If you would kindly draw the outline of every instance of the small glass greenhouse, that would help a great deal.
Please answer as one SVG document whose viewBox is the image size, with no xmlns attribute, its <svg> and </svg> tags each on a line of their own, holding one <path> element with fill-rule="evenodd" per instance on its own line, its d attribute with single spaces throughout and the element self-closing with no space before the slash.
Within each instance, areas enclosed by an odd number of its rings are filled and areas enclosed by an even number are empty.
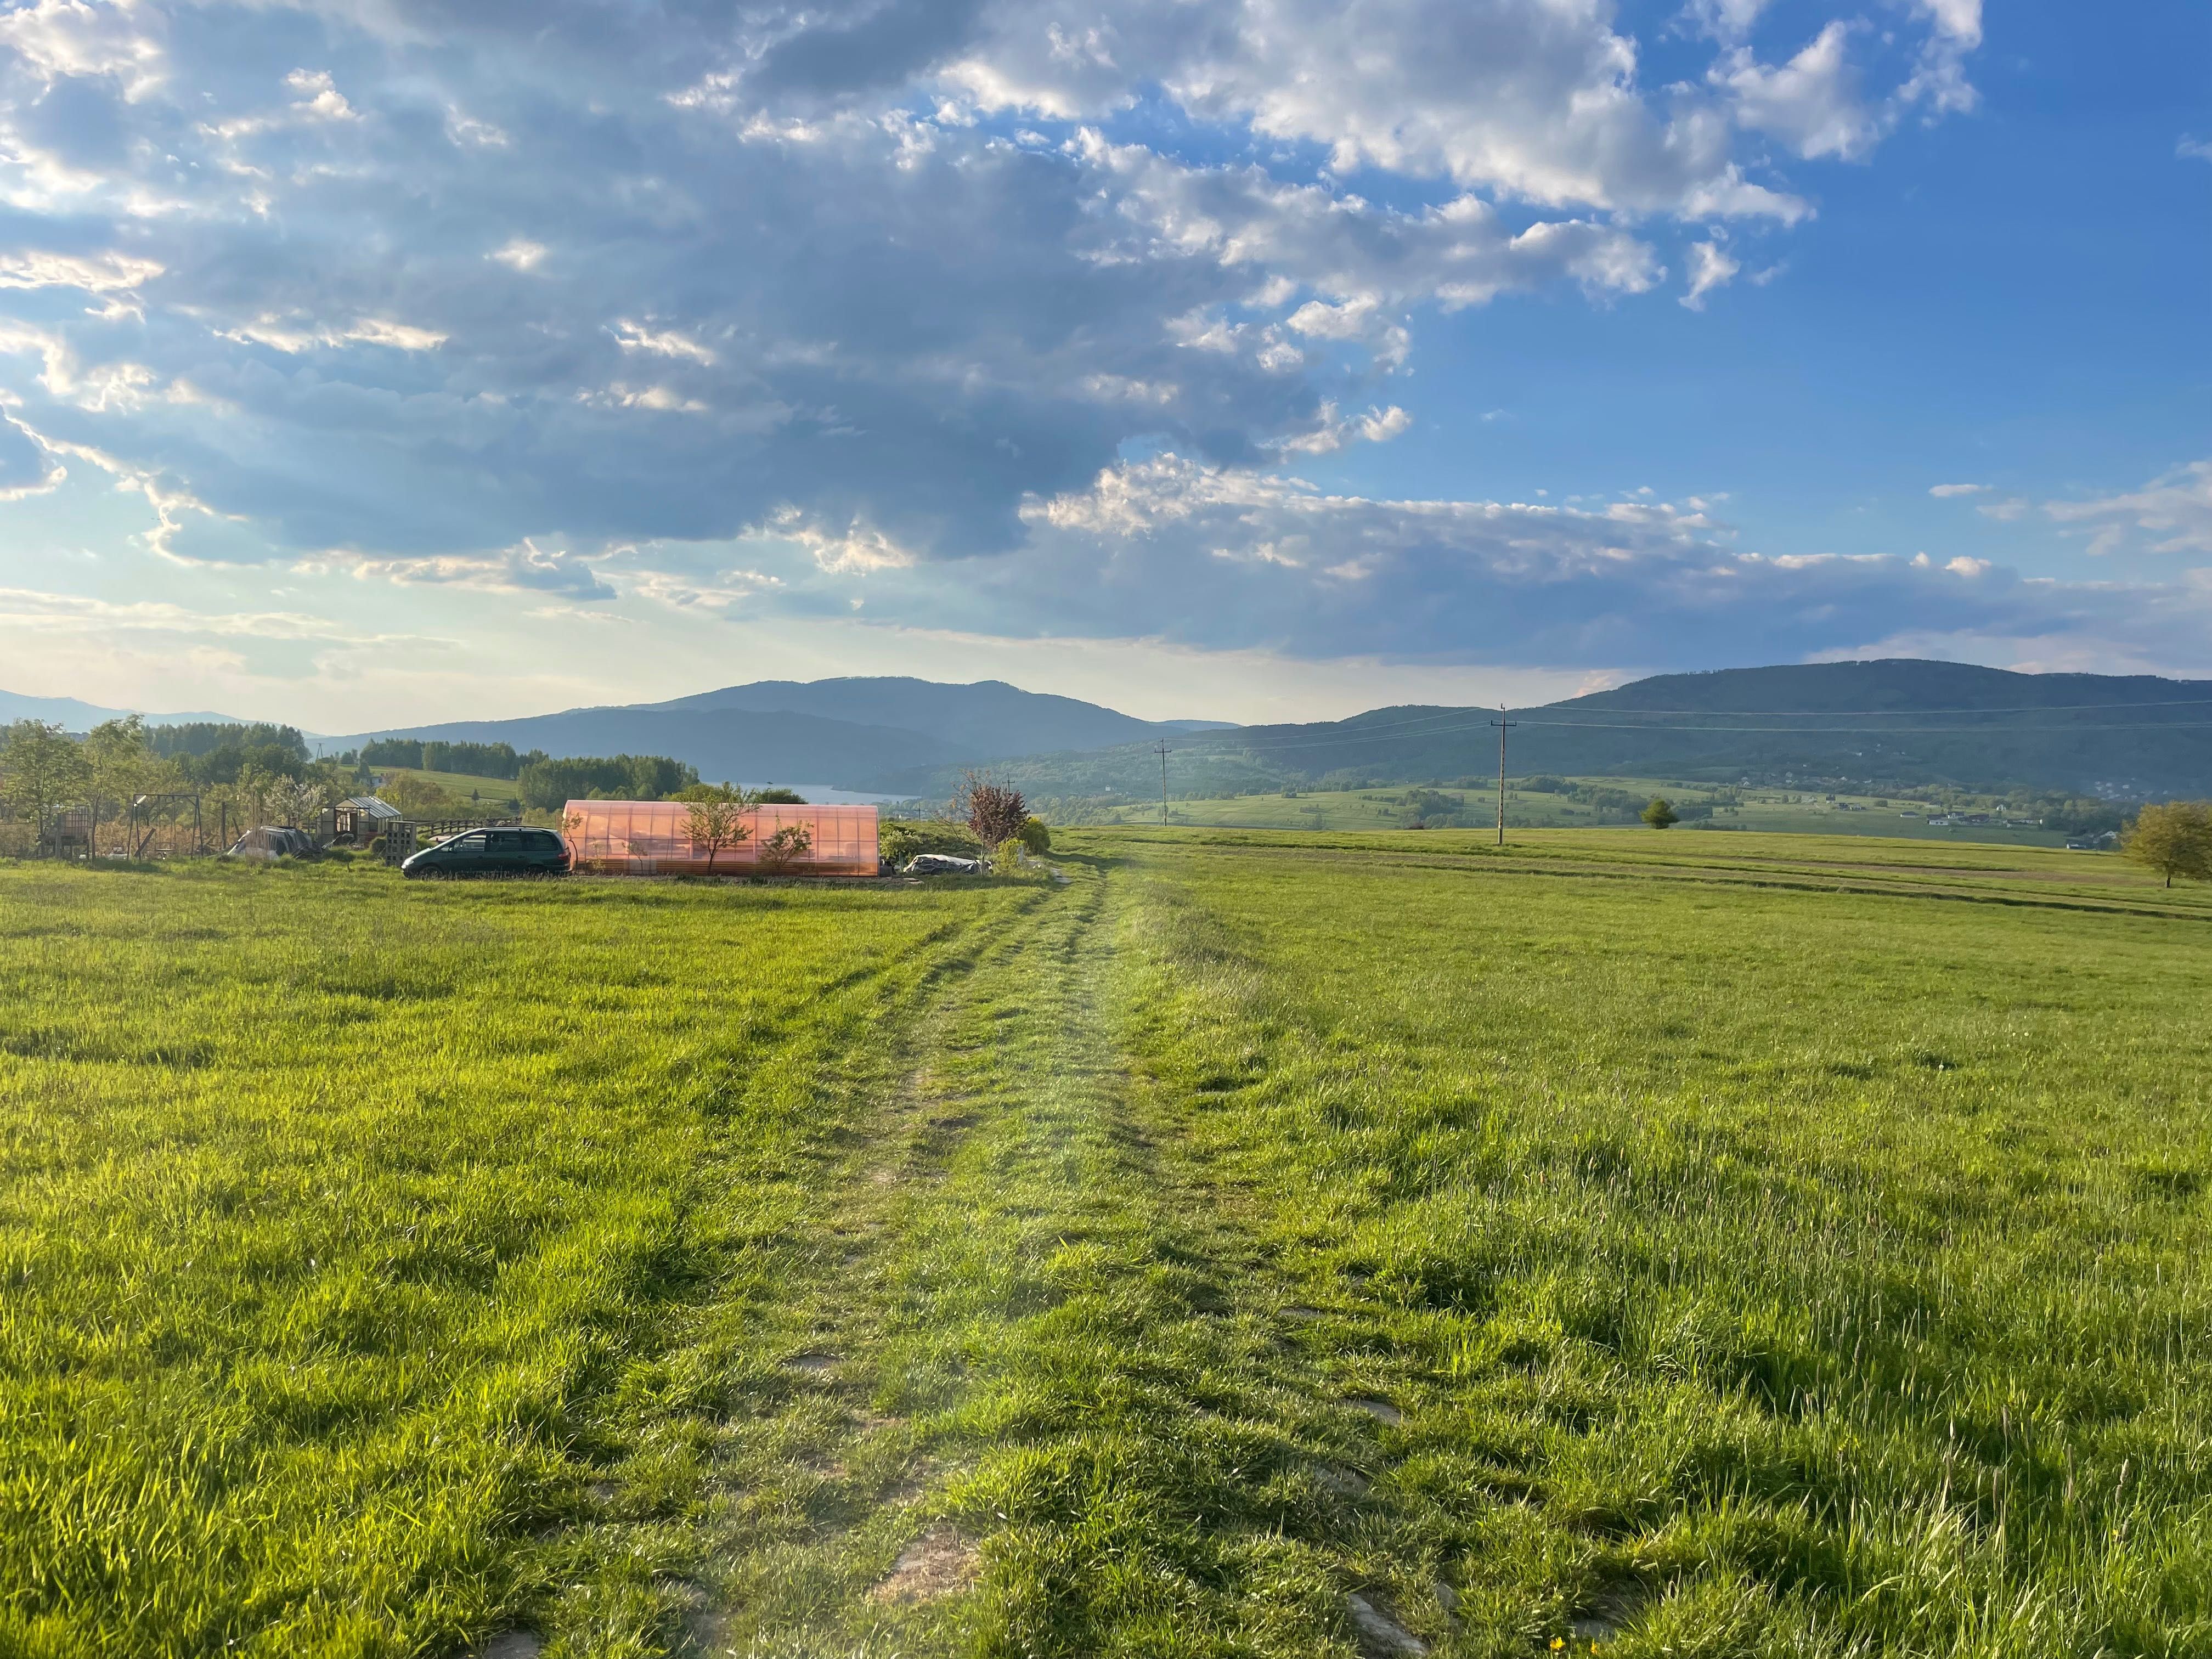
<svg viewBox="0 0 2212 1659">
<path fill-rule="evenodd" d="M 872 805 L 763 805 L 739 814 L 745 837 L 712 853 L 714 873 L 873 877 L 878 868 L 878 810 Z M 704 874 L 709 871 L 709 848 L 694 838 L 692 809 L 685 802 L 583 799 L 568 802 L 562 823 L 580 872 L 620 874 Z"/>
</svg>

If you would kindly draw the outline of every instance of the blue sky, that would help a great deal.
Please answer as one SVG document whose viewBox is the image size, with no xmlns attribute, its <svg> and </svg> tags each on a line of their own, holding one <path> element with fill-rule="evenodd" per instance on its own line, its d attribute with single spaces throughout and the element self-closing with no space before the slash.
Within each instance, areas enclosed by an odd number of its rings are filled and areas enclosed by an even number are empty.
<svg viewBox="0 0 2212 1659">
<path fill-rule="evenodd" d="M 1160 716 L 1325 717 L 1389 702 L 1529 700 L 1664 670 L 1876 654 L 1938 655 L 2007 665 L 2212 674 L 2212 136 L 2202 8 L 1728 0 L 1611 7 L 1583 0 L 848 0 L 847 3 L 185 5 L 40 0 L 0 15 L 0 689 L 155 708 L 216 707 L 330 729 L 665 696 L 745 678 L 879 672 L 1008 679 Z"/>
</svg>

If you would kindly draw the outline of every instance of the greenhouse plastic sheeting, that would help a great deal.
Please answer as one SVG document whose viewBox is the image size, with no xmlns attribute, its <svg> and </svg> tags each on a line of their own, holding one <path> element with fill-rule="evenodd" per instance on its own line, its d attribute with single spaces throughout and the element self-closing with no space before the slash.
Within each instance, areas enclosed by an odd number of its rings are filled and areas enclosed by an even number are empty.
<svg viewBox="0 0 2212 1659">
<path fill-rule="evenodd" d="M 703 874 L 708 871 L 708 850 L 692 841 L 685 803 L 589 799 L 568 802 L 562 826 L 580 871 L 623 874 Z M 749 834 L 742 843 L 717 851 L 712 861 L 714 873 L 765 874 L 760 848 L 779 830 L 795 824 L 807 830 L 811 843 L 807 850 L 775 870 L 775 874 L 873 876 L 878 869 L 878 809 L 871 805 L 764 805 L 741 814 Z"/>
</svg>

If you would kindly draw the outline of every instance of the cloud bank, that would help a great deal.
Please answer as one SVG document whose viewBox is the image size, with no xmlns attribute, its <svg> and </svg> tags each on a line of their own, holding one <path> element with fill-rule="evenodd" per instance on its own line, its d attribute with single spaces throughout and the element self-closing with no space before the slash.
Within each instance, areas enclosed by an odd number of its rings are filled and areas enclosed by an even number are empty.
<svg viewBox="0 0 2212 1659">
<path fill-rule="evenodd" d="M 1953 631 L 2087 628 L 2130 601 L 1906 561 L 1760 558 L 1701 504 L 1539 505 L 1330 495 L 1299 478 L 1304 459 L 1397 440 L 1421 418 L 1413 369 L 1425 320 L 1523 293 L 1602 307 L 1669 294 L 1693 310 L 1723 303 L 1751 240 L 1784 239 L 1814 211 L 1810 169 L 1874 157 L 1900 128 L 1971 110 L 1978 0 L 1914 0 L 1875 30 L 1851 12 L 1783 22 L 1759 0 L 1701 0 L 1677 24 L 1705 68 L 1661 84 L 1609 6 L 1533 0 L 834 0 L 829 4 L 256 4 L 40 0 L 0 15 L 0 500 L 26 498 L 88 469 L 145 500 L 148 548 L 177 563 L 349 571 L 367 580 L 490 589 L 540 605 L 639 603 L 747 615 L 847 614 L 1013 637 L 1145 635 L 1200 647 L 1443 660 L 1651 661 L 1655 648 L 1800 654 L 1914 626 Z M 2048 510 L 2058 523 L 2202 551 L 2203 477 L 2185 471 L 2114 501 Z"/>
</svg>

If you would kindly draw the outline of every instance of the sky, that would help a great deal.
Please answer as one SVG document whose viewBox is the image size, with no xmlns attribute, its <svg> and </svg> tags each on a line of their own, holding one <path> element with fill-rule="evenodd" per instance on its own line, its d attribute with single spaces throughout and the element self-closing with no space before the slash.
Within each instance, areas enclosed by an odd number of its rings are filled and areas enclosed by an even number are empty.
<svg viewBox="0 0 2212 1659">
<path fill-rule="evenodd" d="M 872 673 L 1004 679 L 1159 718 L 1314 719 L 1396 702 L 1537 702 L 1660 672 L 1902 654 L 2032 668 L 2212 675 L 2212 12 L 2185 3 L 1520 0 L 599 0 L 207 3 L 37 0 L 0 14 L 0 690 L 155 710 L 215 708 L 330 732 L 663 698 L 750 679 Z"/>
</svg>

